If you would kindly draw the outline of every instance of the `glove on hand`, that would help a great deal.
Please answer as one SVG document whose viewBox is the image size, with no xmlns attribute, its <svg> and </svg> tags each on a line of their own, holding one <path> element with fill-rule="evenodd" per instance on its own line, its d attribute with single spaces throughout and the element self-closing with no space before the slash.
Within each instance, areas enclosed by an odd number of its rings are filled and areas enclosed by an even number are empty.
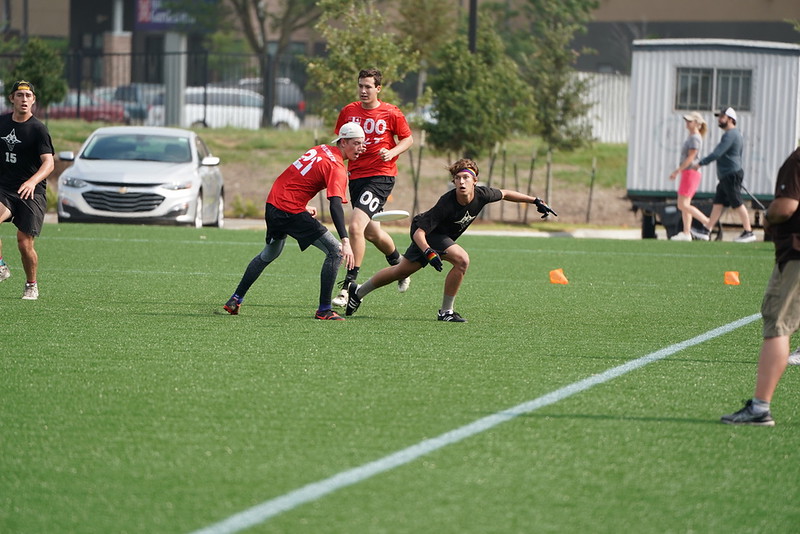
<svg viewBox="0 0 800 534">
<path fill-rule="evenodd" d="M 443 263 L 438 253 L 429 247 L 423 252 L 429 264 L 432 265 L 440 273 L 443 269 Z"/>
<path fill-rule="evenodd" d="M 550 212 L 551 213 L 556 216 L 558 216 L 556 212 L 549 207 L 544 201 L 537 197 L 533 204 L 536 205 L 538 212 L 543 214 L 541 218 L 546 218 Z"/>
</svg>

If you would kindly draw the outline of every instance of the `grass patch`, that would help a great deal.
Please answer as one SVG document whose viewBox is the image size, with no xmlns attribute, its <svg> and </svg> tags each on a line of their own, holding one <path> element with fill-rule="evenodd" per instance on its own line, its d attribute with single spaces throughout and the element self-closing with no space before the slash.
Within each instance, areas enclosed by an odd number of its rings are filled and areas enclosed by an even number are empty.
<svg viewBox="0 0 800 534">
<path fill-rule="evenodd" d="M 223 163 L 249 163 L 254 174 L 259 174 L 277 160 L 284 166 L 315 143 L 327 143 L 333 136 L 329 128 L 315 130 L 303 129 L 295 132 L 279 130 L 262 130 L 254 131 L 225 128 L 198 130 L 213 152 L 222 159 Z M 599 144 L 569 153 L 555 152 L 553 156 L 554 174 L 561 180 L 574 184 L 589 184 L 591 177 L 592 159 L 596 157 L 597 165 L 596 185 L 600 187 L 624 187 L 627 159 L 627 145 Z M 511 183 L 515 163 L 521 183 L 526 185 L 532 152 L 541 150 L 542 144 L 538 138 L 513 136 L 505 143 L 507 181 Z M 67 150 L 77 151 L 81 144 L 97 126 L 84 121 L 70 120 L 52 120 L 48 125 L 57 152 Z M 443 166 L 449 155 L 431 152 L 429 144 L 423 154 L 424 158 L 436 163 L 432 165 L 436 170 L 434 176 L 441 180 Z M 545 155 L 538 154 L 536 165 L 536 181 L 541 184 L 545 170 Z M 502 152 L 495 163 L 494 180 L 499 180 L 502 161 Z M 488 173 L 488 154 L 482 160 L 483 172 Z M 404 155 L 398 162 L 401 167 L 408 166 L 408 156 Z"/>
<path fill-rule="evenodd" d="M 187 532 L 212 524 L 259 503 L 374 460 L 757 312 L 772 262 L 771 244 L 543 239 L 465 235 L 460 241 L 473 259 L 455 308 L 470 321 L 461 325 L 436 322 L 444 276 L 427 268 L 416 275 L 407 294 L 388 287 L 368 296 L 357 315 L 341 323 L 314 321 L 321 253 L 312 248 L 302 254 L 292 241 L 249 292 L 239 317 L 218 314 L 249 261 L 263 247 L 262 231 L 73 224 L 47 225 L 38 241 L 41 298 L 36 302 L 20 301 L 23 273 L 13 247 L 14 227 L 0 226 L 13 276 L 0 285 L 3 325 L 0 424 L 3 454 L 0 458 L 0 526 L 6 532 Z M 757 321 L 726 334 L 275 517 L 254 531 L 285 532 L 732 532 L 792 532 L 797 526 L 800 468 L 792 459 L 800 446 L 800 374 L 789 368 L 774 400 L 775 429 L 726 427 L 717 421 L 752 393 L 761 324 Z M 363 267 L 364 278 L 386 264 L 372 248 Z M 779 486 L 780 499 L 752 499 L 742 507 L 743 490 L 764 495 Z M 548 271 L 563 267 L 570 285 L 550 285 Z M 725 270 L 739 270 L 742 286 L 723 285 Z M 403 233 L 395 238 L 402 249 L 409 242 Z"/>
</svg>

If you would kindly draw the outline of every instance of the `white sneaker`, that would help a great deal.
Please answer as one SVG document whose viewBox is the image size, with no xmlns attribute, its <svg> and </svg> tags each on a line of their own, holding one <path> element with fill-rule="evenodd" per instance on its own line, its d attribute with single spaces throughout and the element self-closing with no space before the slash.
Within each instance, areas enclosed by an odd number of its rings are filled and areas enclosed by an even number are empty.
<svg viewBox="0 0 800 534">
<path fill-rule="evenodd" d="M 4 280 L 5 280 L 11 276 L 11 273 L 9 267 L 5 264 L 1 265 L 0 266 L 0 282 Z"/>
<path fill-rule="evenodd" d="M 691 235 L 686 233 L 681 232 L 674 235 L 670 238 L 670 240 L 675 241 L 692 241 L 692 239 Z"/>
<path fill-rule="evenodd" d="M 799 347 L 793 351 L 789 356 L 788 361 L 788 365 L 800 365 L 800 347 Z"/>
<path fill-rule="evenodd" d="M 398 290 L 401 294 L 407 291 L 410 285 L 410 277 L 408 277 L 398 280 Z"/>
<path fill-rule="evenodd" d="M 336 297 L 332 299 L 332 305 L 339 307 L 345 307 L 347 303 L 348 299 L 348 293 L 347 289 L 342 289 Z"/>
<path fill-rule="evenodd" d="M 748 231 L 744 230 L 739 236 L 734 239 L 734 242 L 743 243 L 747 243 L 756 241 L 756 237 L 752 231 Z"/>
<path fill-rule="evenodd" d="M 698 228 L 692 227 L 690 230 L 691 235 L 697 240 L 708 241 L 710 240 L 710 230 L 704 227 L 700 227 Z"/>
<path fill-rule="evenodd" d="M 22 297 L 23 300 L 37 300 L 39 295 L 37 283 L 26 283 L 25 286 Z"/>
</svg>

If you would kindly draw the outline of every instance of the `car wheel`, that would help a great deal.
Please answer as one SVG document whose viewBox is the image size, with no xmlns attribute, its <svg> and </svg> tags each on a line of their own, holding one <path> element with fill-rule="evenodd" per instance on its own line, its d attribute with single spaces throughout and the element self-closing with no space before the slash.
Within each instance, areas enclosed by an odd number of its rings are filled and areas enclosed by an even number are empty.
<svg viewBox="0 0 800 534">
<path fill-rule="evenodd" d="M 224 194 L 221 192 L 218 204 L 217 217 L 216 221 L 214 225 L 218 228 L 224 228 Z"/>
<path fill-rule="evenodd" d="M 207 125 L 202 121 L 197 121 L 193 123 L 192 122 L 191 127 L 193 129 L 202 129 L 207 128 Z"/>
<path fill-rule="evenodd" d="M 289 125 L 285 122 L 279 122 L 275 124 L 275 129 L 282 131 L 290 130 L 291 129 Z"/>
<path fill-rule="evenodd" d="M 203 208 L 203 194 L 202 189 L 198 194 L 196 201 L 196 208 L 195 213 L 194 224 L 193 224 L 195 228 L 203 228 L 203 214 L 202 216 Z"/>
</svg>

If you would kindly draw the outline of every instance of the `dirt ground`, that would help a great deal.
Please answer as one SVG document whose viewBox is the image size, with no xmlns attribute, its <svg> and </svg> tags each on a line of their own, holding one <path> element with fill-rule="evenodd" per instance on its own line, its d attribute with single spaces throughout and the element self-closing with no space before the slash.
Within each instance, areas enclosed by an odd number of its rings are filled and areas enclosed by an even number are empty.
<svg viewBox="0 0 800 534">
<path fill-rule="evenodd" d="M 621 188 L 596 188 L 591 194 L 591 207 L 589 203 L 589 186 L 583 187 L 561 183 L 554 177 L 549 203 L 559 216 L 550 219 L 560 224 L 610 226 L 637 228 L 641 226 L 641 215 L 632 211 L 630 201 L 625 199 L 625 190 Z M 284 169 L 251 169 L 246 164 L 234 164 L 223 165 L 226 188 L 226 204 L 228 208 L 228 217 L 234 217 L 230 210 L 237 195 L 261 205 L 273 180 Z M 446 161 L 433 158 L 422 163 L 418 189 L 417 212 L 429 209 L 448 188 L 448 174 L 445 169 Z M 400 165 L 400 172 L 392 195 L 385 209 L 403 209 L 414 213 L 414 187 L 409 165 Z M 489 205 L 484 209 L 485 221 L 501 222 L 511 224 L 521 224 L 525 219 L 525 206 L 507 202 Z M 544 176 L 538 182 L 535 176 L 531 194 L 545 197 Z M 533 205 L 528 208 L 527 220 L 529 224 L 539 222 L 540 216 Z M 518 186 L 507 180 L 505 189 L 516 189 L 526 192 L 527 182 Z M 496 177 L 491 185 L 502 188 Z M 327 211 L 327 201 L 322 208 Z"/>
</svg>

